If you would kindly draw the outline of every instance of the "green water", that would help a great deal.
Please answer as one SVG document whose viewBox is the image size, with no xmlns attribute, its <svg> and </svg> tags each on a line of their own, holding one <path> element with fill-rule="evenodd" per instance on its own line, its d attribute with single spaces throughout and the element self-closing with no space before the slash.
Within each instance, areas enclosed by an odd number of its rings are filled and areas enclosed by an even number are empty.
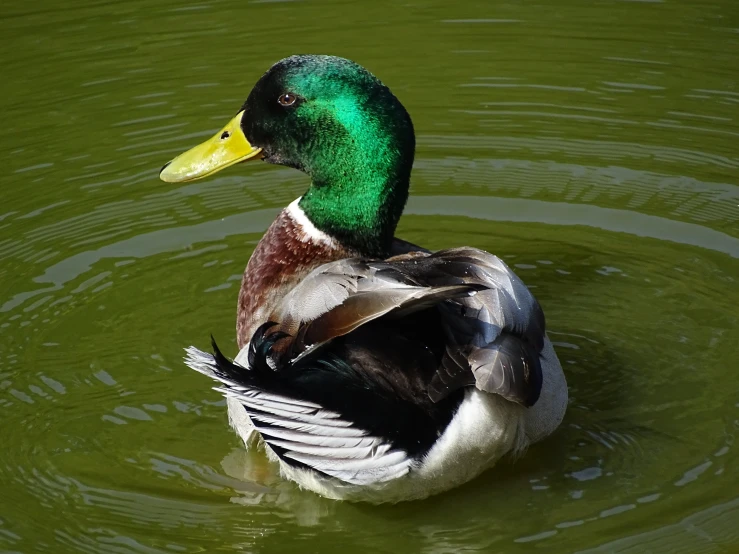
<svg viewBox="0 0 739 554">
<path fill-rule="evenodd" d="M 380 552 L 664 552 L 718 552 L 739 550 L 739 385 L 739 8 L 734 0 L 642 2 L 567 0 L 552 2 L 224 2 L 185 4 L 171 0 L 84 3 L 49 1 L 5 4 L 0 17 L 3 104 L 0 244 L 0 551 L 7 552 Z M 307 179 L 296 171 L 256 163 L 231 169 L 203 182 L 170 187 L 156 179 L 161 164 L 219 129 L 237 111 L 253 83 L 271 63 L 287 55 L 306 52 L 342 55 L 366 65 L 393 89 L 414 118 L 419 141 L 410 201 L 398 234 L 433 249 L 466 244 L 490 250 L 505 259 L 533 289 L 543 306 L 570 385 L 570 407 L 560 430 L 516 463 L 506 461 L 466 486 L 425 501 L 377 507 L 327 501 L 281 481 L 261 455 L 246 455 L 227 425 L 224 403 L 206 379 L 182 365 L 183 346 L 206 346 L 211 331 L 230 355 L 235 353 L 235 304 L 240 275 L 254 245 L 278 210 L 303 192 Z"/>
</svg>

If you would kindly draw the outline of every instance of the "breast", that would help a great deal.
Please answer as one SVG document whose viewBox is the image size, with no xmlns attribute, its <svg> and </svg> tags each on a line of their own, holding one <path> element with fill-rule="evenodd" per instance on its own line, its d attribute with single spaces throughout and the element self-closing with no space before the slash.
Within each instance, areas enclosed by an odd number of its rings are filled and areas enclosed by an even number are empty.
<svg viewBox="0 0 739 554">
<path fill-rule="evenodd" d="M 244 271 L 237 306 L 237 342 L 239 349 L 248 343 L 255 330 L 263 323 L 276 303 L 311 271 L 320 265 L 345 258 L 361 257 L 361 253 L 349 249 L 314 228 L 311 223 L 308 228 L 300 221 L 306 217 L 301 212 L 295 217 L 296 201 L 279 214 L 257 245 Z M 408 255 L 412 251 L 426 251 L 411 243 L 395 238 L 390 248 L 388 256 Z"/>
<path fill-rule="evenodd" d="M 245 268 L 238 300 L 237 313 L 237 341 L 240 349 L 249 341 L 256 328 L 263 323 L 276 302 L 307 275 L 311 271 L 322 264 L 356 255 L 336 242 L 329 240 L 319 240 L 307 233 L 303 226 L 292 217 L 287 208 L 276 218 L 258 244 Z"/>
</svg>

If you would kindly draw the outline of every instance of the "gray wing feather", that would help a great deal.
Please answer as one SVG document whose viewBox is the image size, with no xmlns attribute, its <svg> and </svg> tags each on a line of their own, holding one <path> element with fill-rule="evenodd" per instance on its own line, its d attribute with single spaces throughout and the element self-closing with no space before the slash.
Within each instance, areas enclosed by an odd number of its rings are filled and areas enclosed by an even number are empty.
<svg viewBox="0 0 739 554">
<path fill-rule="evenodd" d="M 391 444 L 379 437 L 373 436 L 344 419 L 339 413 L 325 409 L 316 403 L 288 397 L 255 389 L 241 383 L 237 384 L 222 375 L 213 356 L 190 346 L 187 350 L 186 365 L 222 383 L 216 390 L 228 397 L 235 398 L 243 405 L 253 424 L 267 444 L 285 461 L 293 460 L 309 468 L 351 484 L 366 485 L 401 477 L 409 471 L 412 461 L 404 450 L 392 448 Z"/>
<path fill-rule="evenodd" d="M 286 295 L 269 317 L 270 321 L 280 323 L 269 332 L 282 332 L 291 338 L 276 343 L 271 355 L 276 365 L 288 361 L 293 363 L 336 337 L 343 336 L 371 321 L 392 313 L 393 317 L 401 317 L 415 311 L 425 309 L 450 298 L 468 297 L 485 287 L 474 283 L 460 282 L 433 284 L 414 277 L 401 262 L 394 263 L 374 260 L 344 259 L 321 266 L 312 272 Z M 432 263 L 443 264 L 445 260 L 433 259 Z"/>
<path fill-rule="evenodd" d="M 388 261 L 347 259 L 320 266 L 288 293 L 269 319 L 280 323 L 274 330 L 283 332 L 293 338 L 278 343 L 272 352 L 277 366 L 287 358 L 294 362 L 336 337 L 342 336 L 379 317 L 401 317 L 409 312 L 435 306 L 442 312 L 442 320 L 448 341 L 447 351 L 429 388 L 429 396 L 436 402 L 459 388 L 473 384 L 483 391 L 499 394 L 510 400 L 529 406 L 538 400 L 542 380 L 539 356 L 545 340 L 545 323 L 542 310 L 531 292 L 504 262 L 495 256 L 478 249 L 463 247 L 433 253 L 419 252 L 397 256 Z"/>
<path fill-rule="evenodd" d="M 459 248 L 435 254 L 471 267 L 461 278 L 486 285 L 488 290 L 482 290 L 474 296 L 449 300 L 440 306 L 449 342 L 446 355 L 431 384 L 429 394 L 436 402 L 456 389 L 473 383 L 481 390 L 501 395 L 510 400 L 529 406 L 533 405 L 539 397 L 542 381 L 540 354 L 545 340 L 545 320 L 540 306 L 527 287 L 499 258 L 481 250 L 469 248 Z"/>
</svg>

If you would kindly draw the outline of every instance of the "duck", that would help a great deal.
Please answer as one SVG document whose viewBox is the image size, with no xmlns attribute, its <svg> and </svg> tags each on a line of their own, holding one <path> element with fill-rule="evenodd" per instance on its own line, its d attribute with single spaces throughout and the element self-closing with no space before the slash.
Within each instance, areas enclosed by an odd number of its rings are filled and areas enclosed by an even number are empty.
<svg viewBox="0 0 739 554">
<path fill-rule="evenodd" d="M 204 178 L 233 165 L 258 160 L 297 169 L 311 177 L 307 191 L 281 211 L 256 246 L 246 266 L 238 297 L 236 327 L 238 354 L 230 360 L 212 339 L 212 351 L 188 347 L 185 364 L 216 382 L 227 403 L 229 422 L 248 450 L 263 448 L 269 459 L 278 464 L 281 476 L 308 490 L 331 499 L 380 503 L 421 499 L 467 483 L 505 456 L 518 457 L 531 445 L 552 434 L 564 418 L 568 397 L 565 375 L 547 333 L 542 307 L 520 278 L 499 257 L 474 247 L 454 247 L 434 252 L 394 236 L 407 199 L 415 149 L 414 127 L 407 111 L 390 89 L 364 67 L 345 58 L 323 55 L 293 55 L 277 62 L 258 80 L 234 118 L 212 138 L 174 158 L 161 169 L 160 179 L 173 184 Z"/>
</svg>

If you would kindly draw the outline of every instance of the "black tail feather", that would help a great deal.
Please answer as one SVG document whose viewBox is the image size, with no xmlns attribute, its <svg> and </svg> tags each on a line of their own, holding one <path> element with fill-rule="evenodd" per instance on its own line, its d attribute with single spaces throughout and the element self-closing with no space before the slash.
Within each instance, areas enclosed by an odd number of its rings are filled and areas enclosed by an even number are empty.
<svg viewBox="0 0 739 554">
<path fill-rule="evenodd" d="M 252 337 L 249 345 L 248 360 L 248 364 L 250 369 L 257 372 L 271 372 L 276 369 L 268 363 L 268 358 L 272 351 L 274 344 L 281 339 L 290 336 L 286 333 L 281 331 L 268 332 L 278 324 L 272 321 L 268 321 L 257 328 Z"/>
<path fill-rule="evenodd" d="M 233 382 L 238 382 L 244 379 L 247 369 L 235 363 L 224 355 L 219 348 L 213 336 L 211 334 L 211 342 L 213 350 L 213 355 L 216 367 L 216 372 L 221 376 Z"/>
</svg>

